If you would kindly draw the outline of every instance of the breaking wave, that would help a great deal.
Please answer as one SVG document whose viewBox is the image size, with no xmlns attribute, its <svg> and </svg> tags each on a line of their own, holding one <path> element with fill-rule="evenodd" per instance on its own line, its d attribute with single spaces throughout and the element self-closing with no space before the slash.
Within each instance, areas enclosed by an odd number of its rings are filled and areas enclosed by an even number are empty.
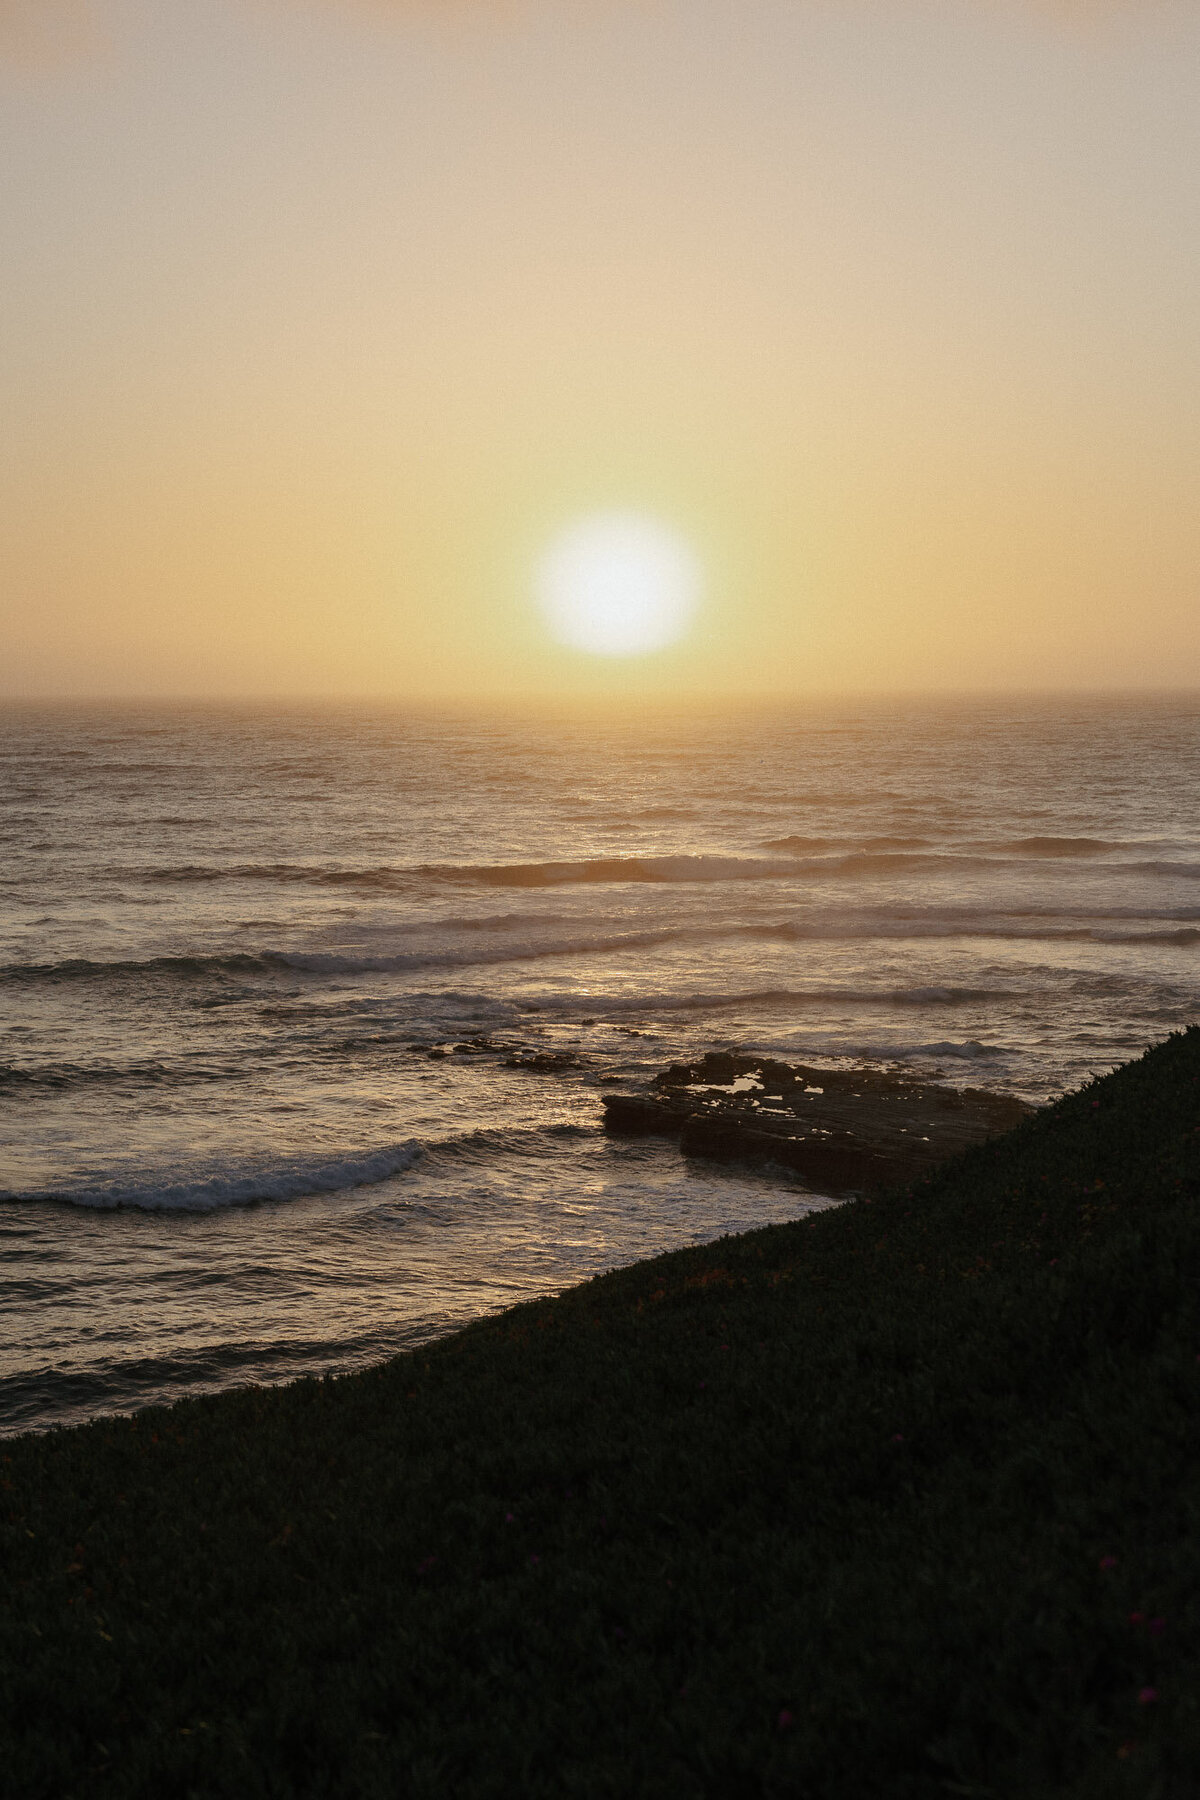
<svg viewBox="0 0 1200 1800">
<path fill-rule="evenodd" d="M 940 848 L 924 837 L 879 836 L 858 840 L 793 835 L 765 841 L 762 848 L 780 853 L 773 857 L 702 854 L 550 860 L 505 864 L 439 864 L 345 867 L 292 863 L 210 865 L 190 864 L 145 870 L 142 879 L 155 883 L 272 883 L 343 889 L 368 893 L 410 893 L 430 883 L 530 889 L 584 885 L 705 883 L 959 873 L 975 868 L 991 870 L 1030 859 L 1043 861 L 1092 859 L 1138 847 L 1128 843 L 1088 838 L 1034 837 L 1004 842 Z M 1120 861 L 1114 867 L 1141 873 L 1200 878 L 1200 863 L 1165 860 Z"/>
<path fill-rule="evenodd" d="M 901 1006 L 906 1007 L 942 1007 L 1012 999 L 1018 990 L 996 987 L 917 986 L 901 988 L 831 986 L 806 988 L 774 987 L 706 992 L 654 992 L 631 995 L 589 993 L 587 1009 L 601 1019 L 616 1014 L 638 1014 L 842 1006 L 847 1007 Z M 574 1012 L 580 1008 L 579 996 L 541 996 L 537 1008 L 542 1012 Z"/>
<path fill-rule="evenodd" d="M 630 858 L 603 858 L 504 865 L 431 865 L 419 873 L 448 881 L 472 881 L 487 886 L 538 888 L 573 884 L 688 883 L 869 877 L 877 875 L 925 875 L 1018 866 L 1029 854 L 1044 859 L 1098 855 L 1119 845 L 1097 845 L 1097 849 L 1030 849 L 1031 845 L 1082 843 L 1086 840 L 1025 840 L 1019 844 L 992 847 L 989 855 L 973 850 L 923 848 L 919 839 L 874 839 L 865 846 L 834 854 L 817 854 L 814 848 L 799 849 L 807 841 L 780 839 L 765 847 L 779 849 L 791 845 L 787 860 L 715 855 L 688 855 Z M 1200 862 L 1146 860 L 1111 865 L 1122 871 L 1200 878 Z"/>
<path fill-rule="evenodd" d="M 194 884 L 227 882 L 257 882 L 371 889 L 408 888 L 423 871 L 386 865 L 362 868 L 346 868 L 306 864 L 272 863 L 268 864 L 186 864 L 144 870 L 142 878 L 149 882 Z"/>
<path fill-rule="evenodd" d="M 709 925 L 687 923 L 653 930 L 519 940 L 478 945 L 389 952 L 268 950 L 201 956 L 160 956 L 141 961 L 70 959 L 57 963 L 19 963 L 0 966 L 0 983 L 134 980 L 161 977 L 197 982 L 207 977 L 263 978 L 283 972 L 314 977 L 400 974 L 491 967 L 568 957 L 622 955 L 740 938 L 793 943 L 876 939 L 889 942 L 960 937 L 1019 942 L 1072 942 L 1188 949 L 1200 944 L 1200 927 L 1184 924 L 1123 930 L 1106 923 L 1055 922 L 1057 915 L 1025 914 L 999 920 L 967 909 L 950 909 L 943 913 L 751 922 L 732 916 Z M 1191 908 L 1166 917 L 1189 917 Z M 1124 918 L 1120 910 L 1100 918 Z M 7 1079 L 0 1065 L 0 1086 Z"/>
<path fill-rule="evenodd" d="M 414 1138 L 361 1156 L 335 1160 L 293 1160 L 272 1169 L 232 1171 L 193 1181 L 116 1180 L 98 1185 L 54 1190 L 0 1191 L 0 1201 L 32 1201 L 55 1202 L 97 1210 L 113 1210 L 124 1207 L 148 1211 L 205 1212 L 236 1206 L 337 1192 L 382 1181 L 410 1167 L 422 1153 L 422 1147 Z"/>
<path fill-rule="evenodd" d="M 127 1064 L 85 1064 L 62 1061 L 35 1065 L 0 1064 L 0 1091 L 25 1088 L 60 1089 L 82 1086 L 128 1086 L 132 1084 L 149 1087 L 187 1086 L 236 1078 L 241 1072 L 239 1065 L 191 1064 L 182 1067 L 161 1062 L 134 1062 Z"/>
<path fill-rule="evenodd" d="M 1127 843 L 1086 837 L 1032 836 L 995 846 L 1000 851 L 1026 856 L 1051 858 L 1058 857 L 1090 857 L 1130 848 Z"/>
<path fill-rule="evenodd" d="M 480 865 L 431 869 L 426 872 L 450 879 L 471 880 L 490 886 L 537 888 L 570 884 L 669 883 L 710 883 L 736 881 L 794 880 L 799 876 L 847 876 L 924 871 L 931 867 L 960 866 L 975 859 L 897 851 L 862 851 L 834 857 L 772 859 L 711 855 L 686 855 L 634 858 L 604 858 L 506 865 Z"/>
</svg>

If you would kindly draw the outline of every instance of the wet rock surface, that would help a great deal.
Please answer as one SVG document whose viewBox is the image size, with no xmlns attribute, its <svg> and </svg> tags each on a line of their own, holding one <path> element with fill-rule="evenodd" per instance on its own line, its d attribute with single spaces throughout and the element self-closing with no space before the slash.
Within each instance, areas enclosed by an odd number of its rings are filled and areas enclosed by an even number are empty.
<svg viewBox="0 0 1200 1800">
<path fill-rule="evenodd" d="M 582 1059 L 573 1051 L 534 1050 L 518 1050 L 506 1058 L 505 1066 L 512 1068 L 522 1068 L 547 1073 L 557 1073 L 582 1067 Z"/>
<path fill-rule="evenodd" d="M 617 1135 L 677 1135 L 684 1154 L 730 1161 L 776 1164 L 793 1170 L 811 1184 L 836 1193 L 873 1190 L 911 1180 L 964 1149 L 1016 1126 L 1035 1109 L 1016 1098 L 977 1089 L 958 1089 L 883 1071 L 819 1069 L 746 1054 L 717 1052 L 690 1064 L 673 1064 L 653 1078 L 648 1094 L 604 1096 L 606 1130 Z"/>
</svg>

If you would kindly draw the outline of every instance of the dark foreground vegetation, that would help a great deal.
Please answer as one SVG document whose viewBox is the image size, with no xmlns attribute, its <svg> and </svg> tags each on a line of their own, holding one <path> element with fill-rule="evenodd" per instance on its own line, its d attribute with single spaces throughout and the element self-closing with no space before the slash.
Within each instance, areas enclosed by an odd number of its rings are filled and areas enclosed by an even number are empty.
<svg viewBox="0 0 1200 1800">
<path fill-rule="evenodd" d="M 473 1800 L 473 1796 L 742 1797 L 855 1800 L 953 1795 L 1195 1798 L 1200 1782 L 1200 1033 L 1194 1028 L 903 1192 L 630 1268 L 354 1377 L 232 1394 L 7 1445 L 0 1460 L 5 1570 L 0 1785 L 18 1796 L 375 1796 Z"/>
</svg>

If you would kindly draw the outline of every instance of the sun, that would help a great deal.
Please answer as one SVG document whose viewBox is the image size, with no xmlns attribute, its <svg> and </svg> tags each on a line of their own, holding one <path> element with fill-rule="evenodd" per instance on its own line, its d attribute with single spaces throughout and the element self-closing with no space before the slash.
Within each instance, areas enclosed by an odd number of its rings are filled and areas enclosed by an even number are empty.
<svg viewBox="0 0 1200 1800">
<path fill-rule="evenodd" d="M 552 541 L 539 562 L 536 577 L 536 598 L 553 636 L 566 646 L 598 655 L 614 657 L 648 654 L 677 641 L 687 630 L 698 604 L 702 584 L 700 564 L 688 545 L 675 532 L 648 518 L 629 513 L 591 515 L 573 523 Z"/>
</svg>

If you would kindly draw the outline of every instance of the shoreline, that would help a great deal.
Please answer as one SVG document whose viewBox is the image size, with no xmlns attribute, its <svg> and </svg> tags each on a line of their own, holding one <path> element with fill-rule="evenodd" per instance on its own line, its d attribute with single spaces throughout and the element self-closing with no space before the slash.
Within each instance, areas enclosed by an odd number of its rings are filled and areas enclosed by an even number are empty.
<svg viewBox="0 0 1200 1800">
<path fill-rule="evenodd" d="M 1200 1028 L 1193 1027 L 914 1183 L 808 1217 L 651 1259 L 499 1315 L 359 1374 L 196 1400 L 6 1444 L 0 1452 L 0 1540 L 11 1603 L 0 1620 L 4 1766 L 22 1797 L 216 1795 L 483 1797 L 632 1794 L 941 1800 L 948 1790 L 1020 1796 L 1182 1796 L 1200 1780 L 1197 1484 L 1200 1314 Z"/>
<path fill-rule="evenodd" d="M 208 1337 L 164 1342 L 163 1330 L 144 1347 L 131 1333 L 108 1354 L 64 1356 L 66 1347 L 17 1360 L 10 1354 L 0 1375 L 0 1440 L 60 1429 L 251 1383 L 281 1386 L 296 1380 L 352 1372 L 443 1337 L 525 1299 L 550 1298 L 596 1273 L 628 1267 L 649 1256 L 787 1219 L 918 1175 L 972 1141 L 1030 1115 L 1027 1103 L 976 1089 L 960 1089 L 870 1067 L 816 1068 L 740 1051 L 707 1053 L 694 1063 L 642 1069 L 639 1093 L 604 1091 L 613 1078 L 602 1074 L 600 1092 L 585 1093 L 587 1137 L 595 1148 L 593 1163 L 625 1186 L 626 1230 L 611 1222 L 604 1258 L 571 1256 L 571 1213 L 546 1226 L 564 1234 L 540 1281 L 472 1305 L 464 1283 L 425 1313 L 411 1275 L 395 1292 L 392 1316 L 375 1317 L 376 1345 L 358 1335 L 348 1349 L 330 1305 L 323 1306 L 322 1329 L 264 1338 L 239 1356 L 240 1339 L 215 1321 Z M 569 1077 L 589 1067 L 582 1056 L 510 1034 L 405 1045 L 405 1061 L 494 1066 Z M 163 1259 L 170 1256 L 170 1221 L 179 1213 L 217 1222 L 229 1208 L 259 1210 L 254 1198 L 203 1206 L 146 1206 L 137 1196 L 87 1210 L 165 1221 L 166 1239 L 149 1223 Z M 295 1199 L 303 1210 L 314 1202 L 294 1168 L 262 1200 L 267 1221 L 290 1186 L 294 1192 L 277 1223 L 286 1230 Z M 661 1139 L 647 1159 L 632 1145 L 633 1158 L 605 1151 L 604 1137 Z M 371 1180 L 334 1197 L 341 1215 L 371 1206 Z M 637 1212 L 657 1195 L 662 1218 L 651 1242 L 635 1225 Z M 561 1190 L 575 1166 L 558 1144 L 553 1152 Z M 113 1221 L 114 1253 L 134 1254 L 126 1232 Z M 398 1147 L 416 1167 L 417 1144 Z M 68 1217 L 78 1202 L 57 1198 Z M 44 1347 L 54 1319 L 35 1338 Z M 625 1108 L 633 1115 L 633 1127 L 620 1123 Z M 496 1257 L 479 1268 L 496 1272 Z"/>
</svg>

